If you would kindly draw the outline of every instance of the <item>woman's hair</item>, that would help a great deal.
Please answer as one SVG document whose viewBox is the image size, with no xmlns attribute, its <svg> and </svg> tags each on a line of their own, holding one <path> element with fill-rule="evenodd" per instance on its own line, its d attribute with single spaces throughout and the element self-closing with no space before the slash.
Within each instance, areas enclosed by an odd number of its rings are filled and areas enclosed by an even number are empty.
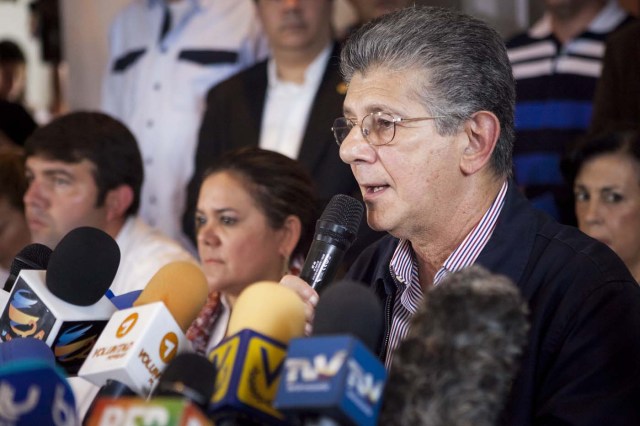
<svg viewBox="0 0 640 426">
<path fill-rule="evenodd" d="M 301 236 L 291 256 L 293 258 L 299 255 L 305 256 L 310 246 L 313 235 L 315 221 L 317 214 L 315 197 L 311 178 L 299 162 L 276 152 L 253 147 L 248 147 L 229 151 L 217 159 L 204 173 L 202 182 L 210 176 L 217 173 L 226 172 L 238 178 L 266 217 L 270 226 L 275 229 L 281 228 L 289 215 L 297 216 L 301 222 Z"/>
<path fill-rule="evenodd" d="M 561 163 L 561 170 L 568 183 L 573 186 L 576 177 L 585 163 L 592 159 L 602 155 L 618 153 L 625 155 L 633 159 L 640 165 L 640 135 L 637 131 L 629 130 L 621 130 L 617 131 L 611 131 L 588 136 L 578 141 L 563 159 Z"/>
</svg>

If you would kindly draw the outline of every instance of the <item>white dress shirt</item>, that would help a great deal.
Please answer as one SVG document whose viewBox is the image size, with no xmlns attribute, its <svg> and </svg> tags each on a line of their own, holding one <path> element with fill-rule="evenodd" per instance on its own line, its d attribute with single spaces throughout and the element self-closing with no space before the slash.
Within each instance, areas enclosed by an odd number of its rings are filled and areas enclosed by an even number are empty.
<svg viewBox="0 0 640 426">
<path fill-rule="evenodd" d="M 171 22 L 162 38 L 161 34 L 167 8 L 163 0 L 135 0 L 114 19 L 110 34 L 110 56 L 108 73 L 104 82 L 102 104 L 104 111 L 124 122 L 136 137 L 143 157 L 145 175 L 142 192 L 140 215 L 146 222 L 186 245 L 186 240 L 181 231 L 181 217 L 185 203 L 185 191 L 192 174 L 198 131 L 204 107 L 204 97 L 211 87 L 266 56 L 266 45 L 252 0 L 183 0 L 182 4 L 172 7 Z"/>
<path fill-rule="evenodd" d="M 313 102 L 327 65 L 332 49 L 332 44 L 328 44 L 306 69 L 303 84 L 298 84 L 280 80 L 277 75 L 276 64 L 273 58 L 268 61 L 267 68 L 268 84 L 261 128 L 259 146 L 264 149 L 275 151 L 297 160 L 302 143 Z"/>
</svg>

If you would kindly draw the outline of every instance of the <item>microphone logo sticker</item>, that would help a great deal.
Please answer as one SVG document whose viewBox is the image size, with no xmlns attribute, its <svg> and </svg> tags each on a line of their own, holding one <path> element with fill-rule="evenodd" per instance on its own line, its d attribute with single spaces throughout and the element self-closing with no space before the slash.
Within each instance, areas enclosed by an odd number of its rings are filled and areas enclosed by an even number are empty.
<svg viewBox="0 0 640 426">
<path fill-rule="evenodd" d="M 330 385 L 329 380 L 333 378 L 340 370 L 343 366 L 346 360 L 348 355 L 346 350 L 341 350 L 329 357 L 325 354 L 320 354 L 315 356 L 311 359 L 305 357 L 295 358 L 287 358 L 285 362 L 285 383 L 288 391 L 325 391 L 329 389 Z"/>
<path fill-rule="evenodd" d="M 56 359 L 69 375 L 76 375 L 84 361 L 89 355 L 95 344 L 100 334 L 106 325 L 106 321 L 82 321 L 76 322 L 72 321 L 63 323 L 52 346 Z"/>
<path fill-rule="evenodd" d="M 159 353 L 161 360 L 167 365 L 175 356 L 177 352 L 178 348 L 178 339 L 177 335 L 173 332 L 168 332 L 162 339 L 160 344 Z"/>
<path fill-rule="evenodd" d="M 138 313 L 134 312 L 125 318 L 116 331 L 116 338 L 122 338 L 128 334 L 133 328 L 137 322 L 139 317 Z"/>
<path fill-rule="evenodd" d="M 56 321 L 54 316 L 34 291 L 30 289 L 24 280 L 20 278 L 15 285 L 14 290 L 9 301 L 0 318 L 0 338 L 4 341 L 8 341 L 14 338 L 26 337 L 30 337 L 42 340 L 46 340 Z"/>
</svg>

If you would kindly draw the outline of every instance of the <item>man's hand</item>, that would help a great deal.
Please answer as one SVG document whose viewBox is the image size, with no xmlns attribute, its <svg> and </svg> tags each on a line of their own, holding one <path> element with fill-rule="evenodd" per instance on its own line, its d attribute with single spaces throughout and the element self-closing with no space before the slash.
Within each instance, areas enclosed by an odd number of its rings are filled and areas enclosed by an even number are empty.
<svg viewBox="0 0 640 426">
<path fill-rule="evenodd" d="M 280 284 L 283 285 L 296 292 L 301 299 L 305 302 L 305 314 L 306 318 L 305 333 L 308 336 L 312 333 L 312 323 L 315 311 L 315 308 L 319 299 L 318 293 L 306 282 L 297 276 L 291 275 L 286 275 L 281 279 Z"/>
</svg>

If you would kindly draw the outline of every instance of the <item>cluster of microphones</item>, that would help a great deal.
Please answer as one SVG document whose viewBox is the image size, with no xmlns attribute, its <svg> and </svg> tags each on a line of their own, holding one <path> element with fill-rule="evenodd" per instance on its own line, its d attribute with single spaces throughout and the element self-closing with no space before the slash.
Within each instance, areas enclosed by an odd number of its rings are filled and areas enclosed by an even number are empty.
<svg viewBox="0 0 640 426">
<path fill-rule="evenodd" d="M 206 278 L 196 264 L 175 261 L 159 269 L 142 291 L 108 298 L 108 289 L 117 271 L 120 255 L 116 242 L 102 231 L 85 226 L 68 233 L 53 251 L 37 243 L 26 247 L 16 257 L 2 294 L 0 327 L 0 424 L 23 425 L 313 425 L 454 424 L 441 411 L 461 400 L 469 416 L 469 401 L 476 404 L 473 420 L 498 419 L 527 336 L 526 309 L 514 285 L 478 286 L 477 282 L 438 286 L 426 295 L 422 312 L 414 318 L 414 332 L 401 344 L 389 374 L 375 354 L 382 348 L 385 325 L 390 321 L 389 309 L 382 306 L 379 295 L 362 283 L 347 281 L 332 282 L 343 255 L 355 238 L 363 209 L 358 201 L 348 196 L 334 196 L 317 223 L 315 236 L 301 276 L 320 291 L 311 336 L 305 336 L 305 304 L 292 290 L 273 282 L 252 283 L 238 297 L 231 312 L 226 337 L 205 356 L 194 353 L 185 333 L 204 305 L 208 290 Z M 68 378 L 78 376 L 100 388 L 86 414 L 80 420 Z M 481 392 L 491 394 L 488 404 L 450 392 L 452 379 L 469 384 L 468 376 L 485 385 Z M 465 318 L 448 311 L 457 299 L 464 299 Z M 453 356 L 460 340 L 479 347 L 464 347 L 464 355 Z M 437 387 L 446 377 L 448 390 L 440 395 Z M 496 364 L 483 366 L 481 359 L 493 357 Z M 492 337 L 483 344 L 483 332 Z M 463 393 L 473 386 L 459 386 Z M 495 304 L 502 306 L 496 310 L 487 308 Z"/>
</svg>

